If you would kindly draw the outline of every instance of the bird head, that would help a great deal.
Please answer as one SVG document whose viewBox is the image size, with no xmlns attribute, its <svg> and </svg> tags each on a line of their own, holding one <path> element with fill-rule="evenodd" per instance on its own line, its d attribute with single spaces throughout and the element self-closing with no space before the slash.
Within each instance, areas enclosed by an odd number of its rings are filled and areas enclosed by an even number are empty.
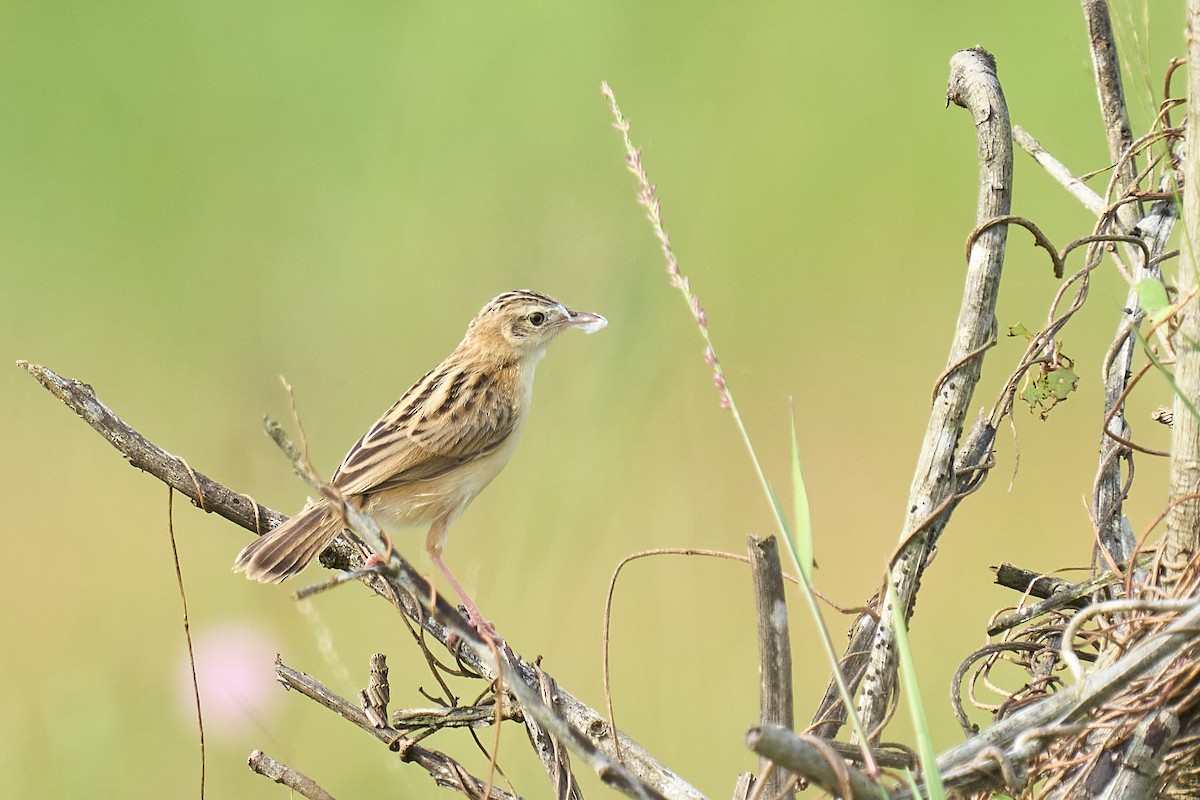
<svg viewBox="0 0 1200 800">
<path fill-rule="evenodd" d="M 574 311 L 549 296 L 529 290 L 517 290 L 503 293 L 489 301 L 470 323 L 464 344 L 497 352 L 506 352 L 519 359 L 540 357 L 549 343 L 562 331 L 575 327 L 591 333 L 604 328 L 608 321 L 602 316 L 588 312 Z"/>
</svg>

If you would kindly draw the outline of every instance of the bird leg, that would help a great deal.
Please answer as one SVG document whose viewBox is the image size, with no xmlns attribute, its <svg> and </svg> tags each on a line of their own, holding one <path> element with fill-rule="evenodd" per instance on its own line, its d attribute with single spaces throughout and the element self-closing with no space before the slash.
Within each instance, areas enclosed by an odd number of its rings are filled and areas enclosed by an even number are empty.
<svg viewBox="0 0 1200 800">
<path fill-rule="evenodd" d="M 392 539 L 386 532 L 381 529 L 380 534 L 386 546 L 385 551 L 382 555 L 372 552 L 364 563 L 363 568 L 369 569 L 378 565 L 386 565 L 390 562 L 394 552 L 394 544 Z"/>
<path fill-rule="evenodd" d="M 503 639 L 498 635 L 494 626 L 485 620 L 473 601 L 444 562 L 441 555 L 446 525 L 444 521 L 438 520 L 431 527 L 427 535 L 426 542 L 427 551 L 432 561 L 444 575 L 462 602 L 466 610 L 469 624 L 489 643 L 498 646 L 503 645 Z"/>
</svg>

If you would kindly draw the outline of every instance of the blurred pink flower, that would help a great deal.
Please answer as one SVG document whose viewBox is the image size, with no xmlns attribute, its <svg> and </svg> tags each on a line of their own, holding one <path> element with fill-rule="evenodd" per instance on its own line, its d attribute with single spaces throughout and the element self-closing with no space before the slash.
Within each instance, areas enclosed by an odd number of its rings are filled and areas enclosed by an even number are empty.
<svg viewBox="0 0 1200 800">
<path fill-rule="evenodd" d="M 259 726 L 272 709 L 281 693 L 275 679 L 274 666 L 276 651 L 269 631 L 248 623 L 233 622 L 196 634 L 193 640 L 196 663 L 196 672 L 205 727 L 211 731 L 235 732 Z M 195 703 L 190 666 L 185 648 L 180 654 L 177 685 L 180 708 L 186 717 L 195 720 Z"/>
</svg>

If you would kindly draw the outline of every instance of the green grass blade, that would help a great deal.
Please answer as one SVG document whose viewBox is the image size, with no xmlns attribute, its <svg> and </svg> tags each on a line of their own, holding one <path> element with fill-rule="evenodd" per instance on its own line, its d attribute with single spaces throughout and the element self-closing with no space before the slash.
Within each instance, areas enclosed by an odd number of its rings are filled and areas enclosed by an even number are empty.
<svg viewBox="0 0 1200 800">
<path fill-rule="evenodd" d="M 917 740 L 919 756 L 928 800 L 945 800 L 946 795 L 937 766 L 936 757 L 918 686 L 905 622 L 898 614 L 895 618 L 896 626 L 894 633 L 900 673 Z M 900 606 L 894 585 L 889 578 L 887 582 L 888 601 L 894 609 Z"/>
<path fill-rule="evenodd" d="M 791 414 L 791 468 L 794 508 L 794 522 L 790 532 L 798 565 L 807 580 L 811 582 L 814 561 L 812 527 L 809 503 L 803 479 L 794 412 L 794 407 Z"/>
<path fill-rule="evenodd" d="M 777 494 L 772 484 L 768 480 L 767 485 L 767 491 L 775 513 L 777 520 L 785 535 L 791 540 L 792 536 L 791 527 L 784 515 L 782 507 Z"/>
<path fill-rule="evenodd" d="M 915 776 L 912 771 L 905 769 L 905 775 L 906 783 L 914 798 L 918 800 L 922 800 L 923 796 L 921 792 Z"/>
</svg>

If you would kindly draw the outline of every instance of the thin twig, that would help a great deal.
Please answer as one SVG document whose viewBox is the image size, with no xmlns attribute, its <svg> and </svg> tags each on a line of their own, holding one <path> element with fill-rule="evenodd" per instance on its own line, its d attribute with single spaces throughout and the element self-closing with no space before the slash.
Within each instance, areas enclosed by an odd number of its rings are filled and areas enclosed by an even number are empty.
<svg viewBox="0 0 1200 800">
<path fill-rule="evenodd" d="M 173 525 L 173 504 L 174 490 L 168 485 L 168 530 L 174 566 L 181 603 L 183 630 L 187 647 L 191 681 L 197 719 L 199 746 L 200 769 L 199 795 L 201 800 L 205 797 L 206 777 L 206 753 L 205 730 L 193 642 L 190 630 L 190 622 L 187 599 L 178 552 L 178 548 Z"/>
<path fill-rule="evenodd" d="M 400 754 L 404 761 L 414 763 L 424 769 L 438 785 L 458 792 L 469 798 L 487 798 L 491 800 L 510 800 L 514 795 L 494 787 L 488 787 L 484 781 L 470 774 L 454 759 L 440 752 L 420 747 L 401 732 L 388 726 L 376 726 L 370 716 L 348 700 L 331 691 L 317 680 L 286 665 L 281 661 L 276 661 L 276 675 L 281 683 L 330 710 L 387 745 L 389 749 Z"/>
<path fill-rule="evenodd" d="M 612 608 L 617 580 L 626 565 L 644 558 L 665 555 L 703 556 L 749 563 L 749 558 L 721 551 L 687 548 L 660 548 L 636 553 L 626 556 L 617 564 L 610 579 L 606 597 L 602 633 L 602 680 L 604 688 L 608 725 L 612 730 L 616 730 L 614 706 L 611 689 L 611 677 L 609 651 Z M 624 764 L 623 743 L 614 742 L 614 748 L 616 759 Z"/>
<path fill-rule="evenodd" d="M 298 771 L 268 756 L 259 750 L 253 750 L 248 759 L 248 765 L 251 770 L 291 789 L 309 800 L 334 800 L 333 796 L 314 781 Z"/>
<path fill-rule="evenodd" d="M 1101 197 L 1081 180 L 1073 175 L 1070 170 L 1044 148 L 1038 140 L 1018 125 L 1013 125 L 1013 141 L 1032 157 L 1053 178 L 1075 197 L 1089 210 L 1098 216 L 1104 213 L 1107 205 Z"/>
</svg>

